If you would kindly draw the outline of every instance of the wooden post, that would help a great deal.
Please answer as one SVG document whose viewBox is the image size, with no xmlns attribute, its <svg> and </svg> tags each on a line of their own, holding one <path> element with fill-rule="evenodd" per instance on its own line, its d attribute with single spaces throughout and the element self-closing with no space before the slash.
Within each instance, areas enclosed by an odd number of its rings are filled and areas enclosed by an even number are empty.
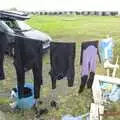
<svg viewBox="0 0 120 120">
<path fill-rule="evenodd" d="M 104 106 L 99 104 L 91 103 L 90 116 L 90 120 L 102 120 L 103 119 L 104 107 Z"/>
<path fill-rule="evenodd" d="M 114 67 L 112 75 L 112 77 L 115 77 L 116 72 L 117 68 L 118 67 Z M 119 57 L 117 56 L 116 64 L 115 65 L 119 64 L 118 63 L 118 61 Z"/>
<path fill-rule="evenodd" d="M 107 76 L 110 76 L 110 68 L 107 68 Z"/>
</svg>

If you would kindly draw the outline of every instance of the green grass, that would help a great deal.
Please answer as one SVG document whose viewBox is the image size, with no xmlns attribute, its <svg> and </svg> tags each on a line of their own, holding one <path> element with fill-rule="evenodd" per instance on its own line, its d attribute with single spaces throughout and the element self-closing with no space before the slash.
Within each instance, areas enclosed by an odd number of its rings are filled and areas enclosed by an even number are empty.
<svg viewBox="0 0 120 120">
<path fill-rule="evenodd" d="M 42 106 L 39 107 L 46 107 L 49 109 L 49 113 L 47 115 L 43 116 L 45 120 L 60 120 L 61 116 L 65 114 L 71 114 L 75 116 L 76 116 L 83 113 L 89 112 L 89 109 L 91 101 L 91 91 L 87 89 L 85 89 L 83 93 L 80 95 L 77 94 L 79 88 L 80 82 L 80 71 L 81 71 L 79 63 L 80 59 L 80 49 L 81 41 L 86 40 L 90 40 L 92 39 L 99 40 L 105 37 L 107 33 L 111 33 L 113 37 L 115 45 L 114 46 L 114 55 L 120 55 L 120 23 L 120 17 L 118 16 L 114 17 L 108 16 L 109 17 L 95 16 L 32 16 L 31 20 L 26 21 L 29 25 L 41 31 L 43 31 L 49 34 L 53 39 L 53 41 L 67 41 L 65 42 L 75 41 L 77 46 L 76 47 L 76 53 L 75 68 L 76 72 L 75 77 L 75 83 L 73 88 L 67 88 L 67 82 L 63 80 L 64 81 L 58 81 L 57 84 L 57 94 L 55 98 L 58 101 L 59 105 L 59 110 L 56 111 L 56 110 L 50 107 L 49 102 L 53 99 L 52 94 L 51 85 L 51 81 L 49 76 L 48 73 L 50 69 L 49 53 L 48 53 L 44 56 L 43 65 L 43 78 L 44 84 L 41 91 L 41 98 L 44 102 Z M 16 77 L 15 70 L 12 64 L 12 60 L 11 58 L 6 56 L 5 59 L 5 64 L 6 80 L 0 82 L 0 92 L 7 92 L 13 87 L 15 87 L 16 81 Z M 31 110 L 18 113 L 10 112 L 8 108 L 7 109 L 5 105 L 4 111 L 8 120 L 33 120 L 34 116 L 34 112 Z M 97 74 L 105 74 L 105 70 L 104 70 L 102 65 L 98 63 L 96 73 Z M 117 103 L 110 106 L 109 105 L 111 111 L 119 111 L 120 104 L 118 103 Z M 26 80 L 32 82 L 32 75 L 31 71 L 26 74 Z M 105 120 L 120 120 L 118 115 L 117 117 L 105 117 Z M 120 77 L 120 69 L 119 71 L 118 69 L 116 77 Z M 4 103 L 4 102 L 5 101 L 1 99 L 0 103 Z"/>
<path fill-rule="evenodd" d="M 111 32 L 115 39 L 117 39 L 119 38 L 118 34 L 119 35 L 120 28 L 118 27 L 119 25 L 119 17 L 106 17 L 98 16 L 100 17 L 92 16 L 93 17 L 87 16 L 33 16 L 31 20 L 28 21 L 28 22 L 32 27 L 37 28 L 37 29 L 42 31 L 47 32 L 55 39 L 56 38 L 64 37 L 68 38 L 71 37 L 76 39 L 74 40 L 80 40 L 94 38 L 94 39 L 97 38 L 105 37 L 107 33 Z"/>
</svg>

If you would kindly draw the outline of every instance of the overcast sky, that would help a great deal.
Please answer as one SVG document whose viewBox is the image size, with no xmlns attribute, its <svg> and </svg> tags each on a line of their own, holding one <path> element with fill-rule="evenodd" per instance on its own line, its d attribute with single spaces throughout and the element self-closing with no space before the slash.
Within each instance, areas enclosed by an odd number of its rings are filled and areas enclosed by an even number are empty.
<svg viewBox="0 0 120 120">
<path fill-rule="evenodd" d="M 119 10 L 120 12 L 120 0 L 0 0 L 0 9 L 6 9 L 10 8 L 15 7 L 19 10 L 35 11 L 38 10 L 74 10 L 72 11 L 79 10 L 104 10 L 108 11 L 113 10 Z"/>
</svg>

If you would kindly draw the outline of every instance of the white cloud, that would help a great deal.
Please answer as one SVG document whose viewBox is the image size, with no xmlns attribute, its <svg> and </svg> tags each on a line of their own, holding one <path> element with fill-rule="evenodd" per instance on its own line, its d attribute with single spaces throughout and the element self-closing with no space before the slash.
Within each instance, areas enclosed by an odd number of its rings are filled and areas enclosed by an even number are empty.
<svg viewBox="0 0 120 120">
<path fill-rule="evenodd" d="M 120 6 L 119 8 L 120 1 L 118 0 L 3 0 L 5 1 L 1 0 L 0 1 L 0 9 L 5 9 L 13 7 L 17 7 L 16 8 L 21 10 L 22 9 L 31 11 L 34 10 L 120 10 Z"/>
</svg>

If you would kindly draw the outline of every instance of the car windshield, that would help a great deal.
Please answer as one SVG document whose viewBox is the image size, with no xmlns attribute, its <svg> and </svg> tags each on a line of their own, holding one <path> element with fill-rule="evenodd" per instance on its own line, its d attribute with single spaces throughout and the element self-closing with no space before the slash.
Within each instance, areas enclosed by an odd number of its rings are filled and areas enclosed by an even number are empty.
<svg viewBox="0 0 120 120">
<path fill-rule="evenodd" d="M 21 21 L 17 20 L 16 22 L 21 30 L 23 31 L 26 30 L 30 30 L 32 28 L 23 21 Z"/>
<path fill-rule="evenodd" d="M 30 26 L 25 23 L 23 22 L 25 21 L 13 20 L 5 20 L 5 22 L 9 27 L 15 31 L 24 31 L 32 29 L 31 28 Z"/>
</svg>

